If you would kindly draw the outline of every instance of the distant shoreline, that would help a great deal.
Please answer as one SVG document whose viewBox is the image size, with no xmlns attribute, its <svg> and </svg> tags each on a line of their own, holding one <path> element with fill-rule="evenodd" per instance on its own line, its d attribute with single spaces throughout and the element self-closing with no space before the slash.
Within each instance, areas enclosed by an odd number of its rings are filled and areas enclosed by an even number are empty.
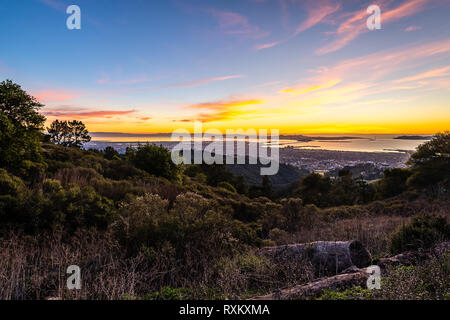
<svg viewBox="0 0 450 320">
<path fill-rule="evenodd" d="M 395 137 L 392 139 L 403 140 L 431 140 L 432 138 L 432 136 L 418 136 L 420 135 L 408 136 L 405 135 L 401 136 Z"/>
</svg>

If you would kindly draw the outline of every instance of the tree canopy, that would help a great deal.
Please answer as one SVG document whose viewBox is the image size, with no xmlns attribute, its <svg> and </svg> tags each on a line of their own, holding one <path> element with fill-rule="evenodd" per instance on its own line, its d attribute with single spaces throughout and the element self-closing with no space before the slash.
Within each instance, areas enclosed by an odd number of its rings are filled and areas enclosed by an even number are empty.
<svg viewBox="0 0 450 320">
<path fill-rule="evenodd" d="M 68 147 L 74 147 L 81 148 L 84 142 L 89 142 L 91 139 L 89 133 L 85 126 L 83 122 L 75 120 L 71 121 L 64 121 L 54 120 L 51 124 L 47 129 L 51 141 L 56 144 L 62 145 Z"/>
<path fill-rule="evenodd" d="M 438 192 L 448 190 L 450 183 L 450 132 L 438 133 L 430 140 L 420 145 L 415 153 L 413 153 L 407 163 L 411 166 L 412 173 L 407 183 L 410 187 L 417 188 L 431 188 Z"/>
<path fill-rule="evenodd" d="M 0 111 L 7 116 L 10 122 L 15 126 L 28 130 L 42 130 L 45 120 L 46 120 L 44 116 L 38 113 L 39 109 L 43 107 L 43 105 L 37 101 L 38 100 L 22 89 L 20 85 L 14 83 L 10 80 L 7 80 L 0 83 Z"/>
<path fill-rule="evenodd" d="M 40 140 L 42 136 L 42 131 L 45 120 L 44 116 L 38 113 L 39 109 L 43 106 L 37 100 L 22 89 L 20 85 L 13 83 L 10 79 L 0 83 L 0 166 L 17 172 L 25 165 L 24 161 L 28 161 L 25 166 L 29 168 L 30 162 L 39 163 L 42 159 L 40 151 Z"/>
</svg>

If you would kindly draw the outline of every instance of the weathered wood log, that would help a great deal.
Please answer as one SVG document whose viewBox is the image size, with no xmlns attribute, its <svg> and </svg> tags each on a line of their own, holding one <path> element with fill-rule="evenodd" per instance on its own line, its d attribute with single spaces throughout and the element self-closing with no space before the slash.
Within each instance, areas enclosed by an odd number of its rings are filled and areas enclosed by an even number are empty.
<svg viewBox="0 0 450 320">
<path fill-rule="evenodd" d="M 303 285 L 299 285 L 288 289 L 279 290 L 276 292 L 266 295 L 252 298 L 251 300 L 271 300 L 308 298 L 320 296 L 326 290 L 341 290 L 357 286 L 366 287 L 367 280 L 372 272 L 365 268 L 359 269 L 356 265 L 345 270 L 340 274 L 330 277 L 320 279 Z M 431 248 L 426 250 L 410 251 L 388 258 L 382 258 L 374 262 L 382 269 L 389 265 L 414 265 L 420 262 L 431 258 L 434 256 L 442 256 L 450 254 L 450 242 L 444 242 L 438 244 Z"/>
<path fill-rule="evenodd" d="M 444 242 L 437 244 L 431 248 L 423 250 L 411 251 L 404 252 L 399 254 L 392 257 L 385 258 L 381 258 L 373 263 L 380 266 L 380 268 L 384 269 L 389 266 L 393 266 L 404 265 L 408 266 L 411 265 L 415 265 L 423 261 L 430 259 L 435 256 L 442 256 L 446 254 L 450 253 L 450 242 Z"/>
<path fill-rule="evenodd" d="M 317 280 L 304 285 L 300 285 L 287 289 L 280 290 L 276 292 L 263 296 L 254 297 L 250 300 L 287 300 L 307 298 L 317 297 L 325 291 L 323 290 L 342 290 L 356 286 L 365 287 L 369 276 L 367 269 L 357 269 L 351 273 L 341 274 L 330 277 Z"/>
<path fill-rule="evenodd" d="M 282 246 L 261 248 L 256 254 L 267 257 L 276 263 L 291 262 L 295 260 L 305 260 L 311 262 L 315 269 L 316 275 L 321 276 L 325 274 L 338 274 L 344 270 L 352 266 L 356 266 L 362 268 L 369 266 L 371 262 L 370 254 L 359 241 L 354 240 L 350 241 L 321 241 L 303 244 L 294 244 Z"/>
</svg>

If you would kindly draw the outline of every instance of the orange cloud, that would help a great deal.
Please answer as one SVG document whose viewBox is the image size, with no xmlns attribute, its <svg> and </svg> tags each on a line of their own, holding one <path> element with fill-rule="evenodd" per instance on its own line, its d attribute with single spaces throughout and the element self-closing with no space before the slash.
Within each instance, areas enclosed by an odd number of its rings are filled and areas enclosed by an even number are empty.
<svg viewBox="0 0 450 320">
<path fill-rule="evenodd" d="M 204 122 L 221 121 L 232 119 L 237 116 L 244 115 L 249 111 L 244 108 L 247 107 L 257 105 L 264 103 L 264 100 L 254 99 L 246 99 L 242 100 L 229 100 L 223 101 L 209 102 L 191 105 L 184 107 L 187 109 L 194 109 L 201 110 L 206 109 L 211 111 L 209 114 L 202 113 L 197 116 L 196 120 L 200 120 Z"/>
<path fill-rule="evenodd" d="M 287 88 L 280 91 L 280 93 L 287 93 L 295 95 L 299 95 L 308 93 L 310 92 L 329 88 L 334 86 L 340 82 L 340 79 L 334 79 L 321 84 L 310 86 L 299 86 Z"/>
</svg>

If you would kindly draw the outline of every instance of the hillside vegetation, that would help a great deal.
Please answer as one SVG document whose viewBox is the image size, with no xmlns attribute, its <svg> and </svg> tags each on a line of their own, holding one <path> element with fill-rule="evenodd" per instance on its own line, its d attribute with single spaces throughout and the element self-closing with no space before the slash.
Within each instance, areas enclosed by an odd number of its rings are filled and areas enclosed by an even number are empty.
<svg viewBox="0 0 450 320">
<path fill-rule="evenodd" d="M 405 250 L 431 247 L 436 243 L 449 240 L 450 133 L 442 133 L 420 146 L 408 162 L 408 169 L 387 169 L 378 184 L 369 184 L 344 170 L 335 178 L 311 174 L 301 177 L 293 184 L 276 189 L 268 178 L 263 178 L 261 184 L 253 185 L 223 165 L 200 165 L 178 166 L 172 163 L 169 150 L 156 145 L 141 145 L 122 154 L 109 147 L 102 151 L 81 149 L 81 141 L 88 141 L 88 133 L 82 122 L 57 123 L 44 135 L 44 117 L 38 113 L 42 105 L 11 81 L 3 81 L 0 88 L 0 299 L 40 299 L 51 297 L 70 299 L 121 299 L 244 298 L 311 281 L 315 276 L 311 266 L 301 261 L 277 264 L 254 254 L 259 247 L 322 240 L 360 240 L 375 259 Z M 424 277 L 423 266 L 392 270 L 392 280 L 397 273 L 409 281 L 420 281 L 423 285 L 415 296 L 408 293 L 407 297 L 438 299 L 448 297 L 448 265 L 441 261 L 449 257 L 437 257 L 430 268 L 436 276 L 432 283 Z M 65 288 L 65 270 L 70 265 L 79 265 L 82 271 L 82 290 L 72 291 Z M 370 298 L 402 298 L 392 292 L 405 289 L 396 281 L 390 283 L 391 290 Z M 354 292 L 359 298 L 367 295 Z"/>
</svg>

